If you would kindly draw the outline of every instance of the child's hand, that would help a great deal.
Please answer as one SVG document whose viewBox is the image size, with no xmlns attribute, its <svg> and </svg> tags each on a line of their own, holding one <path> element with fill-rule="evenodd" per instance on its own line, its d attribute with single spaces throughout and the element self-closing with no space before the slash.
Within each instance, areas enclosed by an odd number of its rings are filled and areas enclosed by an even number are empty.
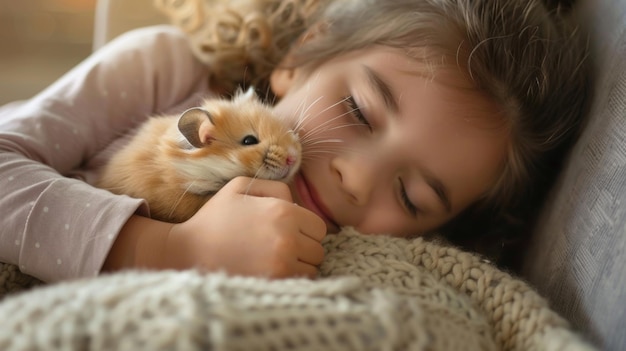
<svg viewBox="0 0 626 351">
<path fill-rule="evenodd" d="M 288 187 L 280 182 L 239 177 L 231 181 L 214 196 L 191 218 L 186 222 L 174 225 L 171 230 L 164 249 L 165 259 L 173 268 L 188 268 L 195 267 L 212 271 L 222 269 L 232 274 L 278 278 L 299 276 L 316 277 L 317 267 L 322 261 L 324 254 L 323 248 L 320 242 L 326 235 L 326 226 L 322 219 L 311 212 L 293 203 Z"/>
</svg>

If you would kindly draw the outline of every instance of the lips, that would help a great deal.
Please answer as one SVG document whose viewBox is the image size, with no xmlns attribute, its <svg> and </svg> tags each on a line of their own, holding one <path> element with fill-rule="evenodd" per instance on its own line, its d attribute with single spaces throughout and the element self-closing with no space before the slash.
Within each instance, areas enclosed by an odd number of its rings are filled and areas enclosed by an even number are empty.
<svg viewBox="0 0 626 351">
<path fill-rule="evenodd" d="M 304 207 L 315 213 L 325 221 L 329 232 L 336 231 L 340 228 L 339 227 L 331 215 L 329 210 L 324 206 L 315 190 L 306 180 L 302 174 L 298 174 L 295 179 L 296 189 Z"/>
</svg>

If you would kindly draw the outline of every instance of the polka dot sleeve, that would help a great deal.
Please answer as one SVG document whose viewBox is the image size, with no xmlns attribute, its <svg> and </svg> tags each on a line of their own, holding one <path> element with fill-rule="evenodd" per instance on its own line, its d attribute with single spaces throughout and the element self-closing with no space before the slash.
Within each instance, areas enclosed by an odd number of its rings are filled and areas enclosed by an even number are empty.
<svg viewBox="0 0 626 351">
<path fill-rule="evenodd" d="M 131 214 L 148 212 L 144 201 L 110 193 L 93 187 L 83 180 L 72 178 L 88 167 L 93 172 L 94 160 L 103 158 L 106 148 L 150 115 L 182 110 L 197 104 L 201 96 L 208 93 L 208 69 L 194 58 L 185 36 L 174 27 L 156 26 L 129 32 L 102 48 L 32 99 L 0 108 L 0 237 L 0 261 L 17 265 L 25 272 L 45 281 L 53 281 L 97 275 L 119 231 Z"/>
</svg>

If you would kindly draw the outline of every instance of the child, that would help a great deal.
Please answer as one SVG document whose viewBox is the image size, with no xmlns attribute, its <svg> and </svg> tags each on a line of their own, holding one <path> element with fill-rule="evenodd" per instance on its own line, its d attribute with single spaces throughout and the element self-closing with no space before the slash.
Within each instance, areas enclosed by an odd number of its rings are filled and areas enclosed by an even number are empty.
<svg viewBox="0 0 626 351">
<path fill-rule="evenodd" d="M 0 234 L 0 261 L 17 264 L 22 271 L 49 282 L 129 268 L 225 270 L 230 273 L 273 277 L 314 276 L 323 257 L 322 238 L 348 225 L 364 233 L 409 237 L 443 230 L 459 233 L 480 218 L 508 218 L 537 194 L 546 168 L 575 138 L 583 111 L 588 81 L 582 45 L 556 14 L 547 12 L 537 0 L 392 0 L 378 1 L 252 0 L 203 2 L 162 0 L 161 6 L 186 33 L 169 25 L 147 28 L 126 34 L 95 53 L 47 89 L 23 104 L 6 106 L 0 113 L 0 176 L 2 222 Z M 305 156 L 301 170 L 291 184 L 237 177 L 217 193 L 193 218 L 179 225 L 150 220 L 145 202 L 89 186 L 112 150 L 124 140 L 120 137 L 150 115 L 179 112 L 196 105 L 207 95 L 231 94 L 238 85 L 253 84 L 274 104 L 275 113 L 301 126 Z M 478 248 L 485 241 L 479 236 L 461 238 Z"/>
</svg>

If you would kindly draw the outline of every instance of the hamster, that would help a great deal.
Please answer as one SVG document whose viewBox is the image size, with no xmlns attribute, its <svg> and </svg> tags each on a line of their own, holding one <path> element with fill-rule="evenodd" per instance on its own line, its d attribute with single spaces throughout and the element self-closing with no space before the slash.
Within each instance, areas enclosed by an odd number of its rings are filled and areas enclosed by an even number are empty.
<svg viewBox="0 0 626 351">
<path fill-rule="evenodd" d="M 206 99 L 200 107 L 190 109 L 177 116 L 152 117 L 142 124 L 126 146 L 114 154 L 105 166 L 96 185 L 112 192 L 146 200 L 150 208 L 150 214 L 152 218 L 175 223 L 187 220 L 218 190 L 230 180 L 238 176 L 244 176 L 289 182 L 297 171 L 301 163 L 302 147 L 297 133 L 276 117 L 268 106 L 260 101 L 253 90 L 249 89 L 246 93 L 238 92 L 232 100 L 220 99 Z"/>
</svg>

